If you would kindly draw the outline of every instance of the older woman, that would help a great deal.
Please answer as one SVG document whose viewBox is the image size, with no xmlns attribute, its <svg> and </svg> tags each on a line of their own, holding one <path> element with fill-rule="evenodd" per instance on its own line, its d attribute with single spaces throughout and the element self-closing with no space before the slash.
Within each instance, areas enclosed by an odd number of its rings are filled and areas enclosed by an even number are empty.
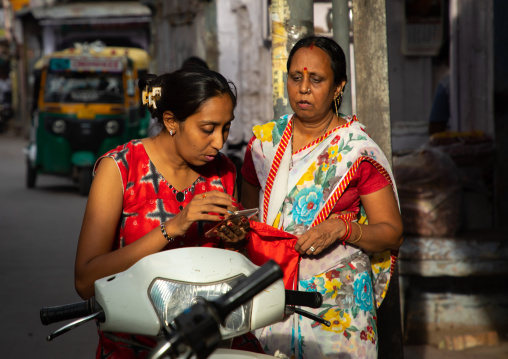
<svg viewBox="0 0 508 359">
<path fill-rule="evenodd" d="M 296 286 L 299 290 L 318 291 L 323 294 L 324 304 L 313 313 L 331 322 L 330 328 L 295 314 L 282 323 L 268 327 L 257 333 L 264 348 L 271 354 L 277 352 L 298 358 L 338 358 L 347 353 L 353 358 L 377 358 L 376 306 L 380 304 L 386 291 L 394 258 L 390 258 L 391 251 L 396 251 L 402 243 L 402 226 L 395 186 L 387 159 L 355 117 L 339 114 L 340 101 L 347 82 L 345 57 L 341 47 L 332 40 L 322 37 L 308 37 L 299 41 L 290 52 L 287 64 L 288 73 L 287 88 L 290 104 L 295 113 L 254 128 L 254 136 L 248 147 L 243 168 L 242 203 L 246 208 L 261 207 L 260 218 L 264 223 L 298 236 L 294 250 L 300 257 Z"/>
</svg>

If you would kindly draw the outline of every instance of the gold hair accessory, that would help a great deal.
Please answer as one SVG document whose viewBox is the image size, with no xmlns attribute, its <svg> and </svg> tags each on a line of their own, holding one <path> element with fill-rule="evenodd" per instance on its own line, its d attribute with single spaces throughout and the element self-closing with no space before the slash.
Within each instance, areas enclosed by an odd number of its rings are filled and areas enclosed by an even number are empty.
<svg viewBox="0 0 508 359">
<path fill-rule="evenodd" d="M 148 92 L 148 86 L 146 86 L 146 88 L 142 93 L 142 101 L 143 105 L 147 105 L 156 109 L 156 101 L 160 100 L 161 94 L 161 87 L 154 87 L 151 92 Z"/>
<path fill-rule="evenodd" d="M 142 104 L 145 105 L 148 103 L 148 84 L 142 92 Z"/>
</svg>

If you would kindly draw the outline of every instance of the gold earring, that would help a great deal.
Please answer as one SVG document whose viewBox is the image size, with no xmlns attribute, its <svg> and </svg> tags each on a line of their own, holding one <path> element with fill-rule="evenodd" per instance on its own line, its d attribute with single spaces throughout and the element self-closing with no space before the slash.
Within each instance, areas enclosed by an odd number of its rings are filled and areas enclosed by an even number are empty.
<svg viewBox="0 0 508 359">
<path fill-rule="evenodd" d="M 342 101 L 343 95 L 343 89 L 340 94 L 336 97 L 334 101 L 336 113 L 337 117 L 340 117 L 338 108 L 339 110 Z"/>
</svg>

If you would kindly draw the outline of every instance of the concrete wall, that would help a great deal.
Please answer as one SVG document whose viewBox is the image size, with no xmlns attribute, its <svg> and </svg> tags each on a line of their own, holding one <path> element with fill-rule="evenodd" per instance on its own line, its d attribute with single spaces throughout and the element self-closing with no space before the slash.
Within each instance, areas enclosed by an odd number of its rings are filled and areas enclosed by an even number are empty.
<svg viewBox="0 0 508 359">
<path fill-rule="evenodd" d="M 428 120 L 433 97 L 432 76 L 432 65 L 430 57 L 413 56 L 409 57 L 404 55 L 401 50 L 402 45 L 404 10 L 404 0 L 392 0 L 386 2 L 388 51 L 388 63 L 390 95 L 390 113 L 392 129 L 392 151 L 417 148 L 428 140 Z"/>
<path fill-rule="evenodd" d="M 266 28 L 268 19 L 267 5 L 260 1 L 240 0 L 225 0 L 205 2 L 195 0 L 183 1 L 157 1 L 154 19 L 154 40 L 153 51 L 155 72 L 159 74 L 178 69 L 188 56 L 197 56 L 205 60 L 211 69 L 218 71 L 235 84 L 238 94 L 238 103 L 227 144 L 236 145 L 249 140 L 252 135 L 252 126 L 272 119 L 273 113 L 271 102 L 271 75 L 270 48 L 266 40 L 269 33 Z"/>
<path fill-rule="evenodd" d="M 234 82 L 238 91 L 238 104 L 235 114 L 235 120 L 232 125 L 228 141 L 231 144 L 237 144 L 243 141 L 248 141 L 252 136 L 252 126 L 271 120 L 273 117 L 271 75 L 271 57 L 270 48 L 266 41 L 269 33 L 267 28 L 268 12 L 266 5 L 261 1 L 237 0 L 220 0 L 217 4 L 218 51 L 218 70 L 227 78 Z"/>
<path fill-rule="evenodd" d="M 467 131 L 480 130 L 491 136 L 494 136 L 493 98 L 494 82 L 494 51 L 493 0 L 476 1 L 472 0 L 450 0 L 451 42 L 452 46 L 451 57 L 451 66 L 452 130 L 461 131 Z"/>
<path fill-rule="evenodd" d="M 449 29 L 443 29 L 443 33 L 450 36 L 451 108 L 452 116 L 449 129 L 453 131 L 467 131 L 480 130 L 492 136 L 494 135 L 493 103 L 494 70 L 493 63 L 493 0 L 480 1 L 468 0 L 451 0 L 444 2 L 446 7 L 449 2 L 449 9 L 444 10 L 449 22 Z M 392 132 L 392 146 L 394 151 L 408 149 L 414 149 L 426 143 L 428 138 L 427 131 L 430 112 L 437 82 L 443 73 L 443 67 L 433 63 L 433 57 L 424 55 L 416 56 L 408 56 L 403 53 L 404 19 L 404 0 L 386 1 L 387 11 L 388 58 L 390 89 L 390 105 Z"/>
<path fill-rule="evenodd" d="M 191 56 L 197 56 L 206 61 L 212 69 L 216 63 L 214 56 L 207 53 L 207 46 L 216 47 L 214 24 L 210 25 L 207 22 L 207 12 L 215 12 L 215 1 L 204 3 L 196 0 L 182 1 L 173 0 L 171 1 L 164 1 L 160 0 L 156 2 L 156 7 L 154 13 L 152 54 L 154 59 L 154 68 L 156 73 L 160 74 L 178 69 L 182 64 L 185 59 Z"/>
</svg>

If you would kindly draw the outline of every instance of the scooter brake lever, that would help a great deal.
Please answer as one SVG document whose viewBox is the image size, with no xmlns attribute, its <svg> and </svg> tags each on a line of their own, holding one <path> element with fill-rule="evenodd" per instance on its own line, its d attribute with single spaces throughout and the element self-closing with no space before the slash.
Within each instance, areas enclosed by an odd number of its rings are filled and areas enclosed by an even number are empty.
<svg viewBox="0 0 508 359">
<path fill-rule="evenodd" d="M 292 314 L 296 313 L 315 321 L 328 327 L 332 326 L 330 322 L 314 314 L 307 311 L 302 310 L 302 309 L 291 306 L 286 306 L 285 314 Z"/>
<path fill-rule="evenodd" d="M 77 320 L 68 324 L 49 335 L 46 339 L 47 341 L 51 341 L 55 338 L 81 325 L 89 321 L 97 318 L 99 319 L 104 317 L 104 313 L 103 311 L 99 311 L 83 318 Z"/>
</svg>

